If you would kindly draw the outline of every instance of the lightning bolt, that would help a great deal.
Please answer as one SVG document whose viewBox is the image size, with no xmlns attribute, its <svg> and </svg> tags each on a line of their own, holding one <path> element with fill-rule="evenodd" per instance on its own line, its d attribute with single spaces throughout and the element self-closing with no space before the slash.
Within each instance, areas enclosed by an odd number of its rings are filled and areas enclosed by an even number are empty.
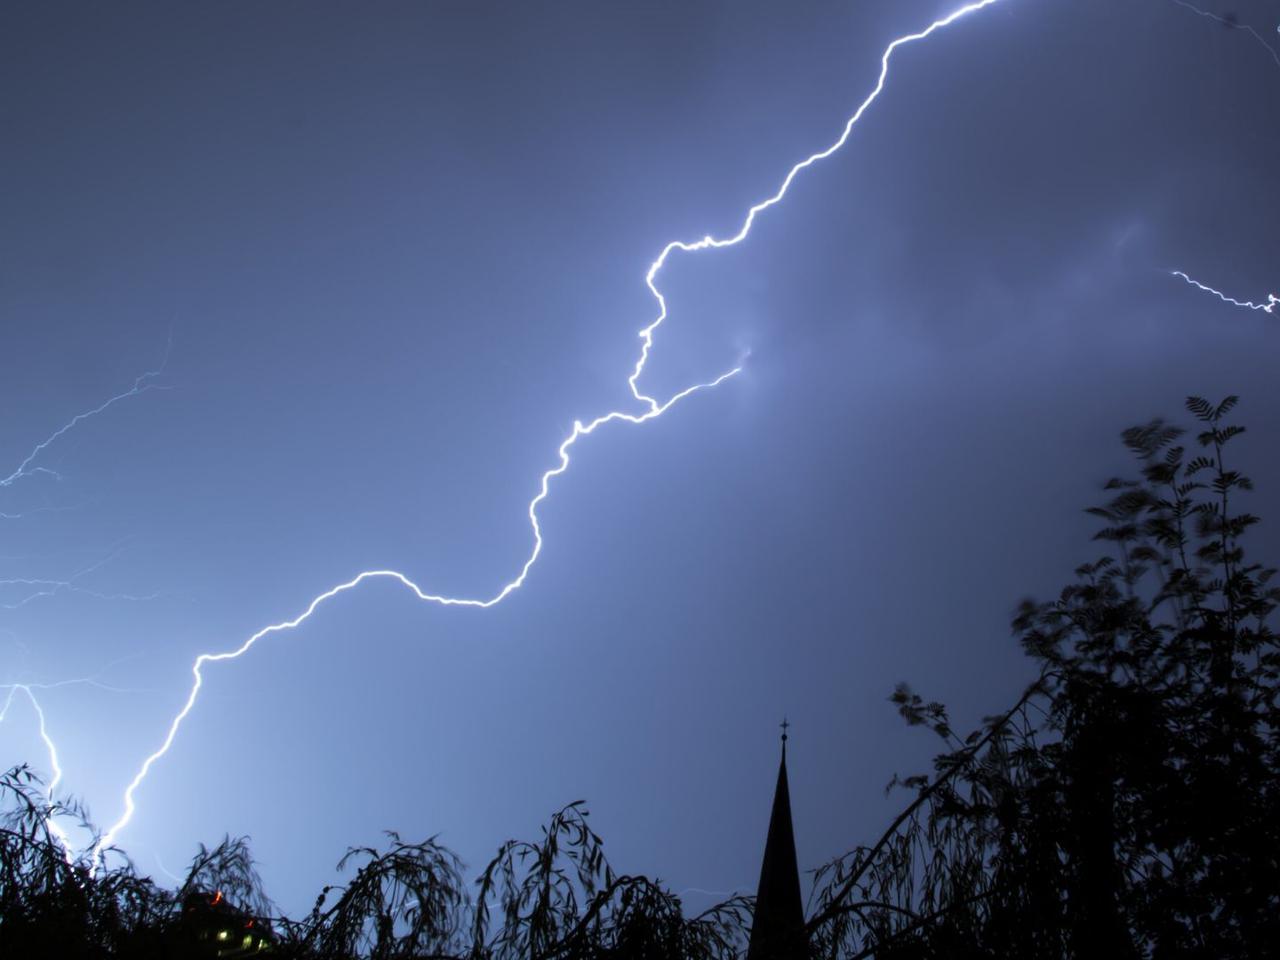
<svg viewBox="0 0 1280 960">
<path fill-rule="evenodd" d="M 155 764 L 170 750 L 182 724 L 195 705 L 204 682 L 204 666 L 239 658 L 266 636 L 296 628 L 309 619 L 324 602 L 369 580 L 386 579 L 397 581 L 421 601 L 446 606 L 489 608 L 499 603 L 522 586 L 542 551 L 543 537 L 537 510 L 549 494 L 551 482 L 569 468 L 570 452 L 579 440 L 616 421 L 637 425 L 659 417 L 677 403 L 696 392 L 712 389 L 742 371 L 741 363 L 711 380 L 688 387 L 661 403 L 638 386 L 653 347 L 655 333 L 668 317 L 668 304 L 656 281 L 660 272 L 675 251 L 688 253 L 734 246 L 747 238 L 759 214 L 782 201 L 798 174 L 838 151 L 848 140 L 856 124 L 884 89 L 893 55 L 901 47 L 924 39 L 962 18 L 994 4 L 1000 0 L 975 0 L 958 8 L 919 31 L 896 38 L 882 52 L 877 83 L 848 119 L 836 141 L 792 166 L 774 193 L 749 208 L 738 231 L 723 239 L 707 235 L 696 241 L 673 241 L 667 244 L 645 273 L 645 283 L 658 304 L 657 317 L 637 334 L 641 342 L 640 354 L 627 380 L 632 397 L 643 406 L 640 414 L 614 410 L 585 423 L 576 420 L 570 434 L 559 444 L 557 465 L 543 473 L 538 490 L 526 509 L 534 540 L 531 552 L 516 576 L 487 598 L 458 598 L 429 593 L 404 574 L 393 570 L 366 570 L 316 596 L 296 617 L 261 628 L 232 650 L 198 654 L 192 666 L 192 684 L 186 700 L 171 722 L 160 746 L 147 756 L 124 792 L 122 816 L 100 837 L 91 854 L 95 860 L 132 819 L 136 810 L 135 795 Z"/>
<path fill-rule="evenodd" d="M 0 690 L 7 691 L 0 709 L 0 724 L 4 723 L 18 693 L 22 693 L 28 701 L 37 719 L 39 735 L 46 749 L 51 777 L 45 792 L 50 808 L 44 821 L 50 832 L 61 845 L 64 857 L 69 864 L 74 860 L 70 838 L 54 818 L 60 811 L 53 807 L 55 801 L 54 794 L 64 775 L 61 765 L 56 744 L 49 731 L 45 711 L 35 695 L 35 690 L 51 690 L 72 686 L 89 686 L 106 692 L 124 694 L 145 692 L 139 689 L 118 687 L 99 681 L 94 675 L 51 682 L 17 682 L 0 684 Z M 124 657 L 113 661 L 103 668 L 104 672 L 132 657 Z"/>
<path fill-rule="evenodd" d="M 156 599 L 159 594 L 137 595 L 122 593 L 106 593 L 89 589 L 78 585 L 76 581 L 98 570 L 121 554 L 122 550 L 117 548 L 108 555 L 64 580 L 33 578 L 0 578 L 0 589 L 8 587 L 29 587 L 32 591 L 14 602 L 0 603 L 0 609 L 9 610 L 18 609 L 39 598 L 51 597 L 64 592 L 74 593 L 104 600 L 142 601 Z"/>
<path fill-rule="evenodd" d="M 1280 297 L 1274 294 L 1269 294 L 1266 303 L 1257 303 L 1250 301 L 1242 301 L 1227 295 L 1194 279 L 1181 271 L 1171 269 L 1170 274 L 1181 279 L 1190 285 L 1215 296 L 1222 301 L 1231 305 L 1272 314 L 1280 303 Z"/>
<path fill-rule="evenodd" d="M 16 694 L 20 691 L 25 695 L 37 717 L 39 735 L 45 746 L 49 760 L 51 776 L 46 792 L 50 808 L 49 815 L 45 817 L 45 823 L 49 831 L 58 841 L 62 848 L 64 856 L 68 863 L 72 862 L 70 838 L 53 817 L 54 791 L 62 780 L 63 774 L 56 745 L 48 731 L 45 713 L 32 690 L 32 686 L 43 686 L 32 684 L 8 684 L 8 693 L 0 710 L 0 724 L 6 719 Z M 77 681 L 67 681 L 59 685 Z"/>
<path fill-rule="evenodd" d="M 154 858 L 161 872 L 165 874 L 175 885 L 175 889 L 181 889 L 185 882 L 184 878 L 178 876 L 168 869 L 157 854 Z"/>
<path fill-rule="evenodd" d="M 1211 19 L 1232 29 L 1240 29 L 1248 32 L 1267 50 L 1273 60 L 1280 66 L 1280 53 L 1268 43 L 1264 37 L 1253 27 L 1199 8 L 1184 0 L 1173 0 L 1173 2 L 1198 15 Z"/>
<path fill-rule="evenodd" d="M 139 375 L 128 389 L 114 395 L 92 408 L 78 413 L 34 446 L 11 473 L 0 478 L 0 489 L 12 488 L 19 480 L 36 475 L 45 475 L 60 479 L 58 471 L 34 463 L 49 447 L 80 424 L 103 413 L 120 402 L 154 389 L 169 389 L 156 382 L 167 366 L 172 347 L 172 331 L 160 365 Z M 87 677 L 50 684 L 2 684 L 0 688 L 7 691 L 0 713 L 0 724 L 5 720 L 17 694 L 22 692 L 37 717 L 39 734 L 45 746 L 52 776 L 46 789 L 52 812 L 45 819 L 46 827 L 62 846 L 67 862 L 73 860 L 69 837 L 53 817 L 54 792 L 64 777 L 56 744 L 49 732 L 47 718 L 34 690 L 80 683 L 113 689 Z M 0 604 L 0 609 L 15 610 L 40 596 L 51 596 L 64 591 L 80 593 L 103 599 L 150 599 L 123 594 L 105 594 L 78 586 L 75 581 L 93 572 L 115 557 L 119 550 L 64 580 L 28 578 L 0 578 L 0 588 L 21 587 L 32 588 L 31 592 L 15 602 Z M 17 513 L 0 512 L 0 520 L 20 520 L 37 513 L 58 511 L 75 508 L 45 506 Z"/>
<path fill-rule="evenodd" d="M 172 336 L 161 364 L 157 369 L 145 372 L 137 377 L 130 388 L 111 397 L 94 408 L 77 414 L 43 440 L 38 443 L 9 475 L 0 479 L 0 488 L 10 487 L 21 479 L 37 474 L 43 474 L 58 478 L 57 471 L 41 466 L 33 466 L 34 461 L 48 448 L 64 435 L 86 420 L 96 417 L 118 403 L 153 389 L 169 389 L 155 382 L 162 375 L 167 365 L 172 344 Z M 13 515 L 5 518 L 13 519 L 21 515 Z"/>
</svg>

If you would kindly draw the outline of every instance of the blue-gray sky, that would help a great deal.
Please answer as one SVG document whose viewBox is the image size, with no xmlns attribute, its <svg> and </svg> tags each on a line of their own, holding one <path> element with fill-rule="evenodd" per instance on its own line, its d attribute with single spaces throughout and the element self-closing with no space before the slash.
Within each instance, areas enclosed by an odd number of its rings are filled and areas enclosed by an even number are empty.
<svg viewBox="0 0 1280 960">
<path fill-rule="evenodd" d="M 1256 37 L 1166 0 L 1003 0 L 896 56 L 886 89 L 840 153 L 806 173 L 738 248 L 674 258 L 662 278 L 671 308 L 641 385 L 660 398 L 750 356 L 742 375 L 642 426 L 613 425 L 582 441 L 540 513 L 547 546 L 523 589 L 492 610 L 438 609 L 387 583 L 366 584 L 233 663 L 212 665 L 195 711 L 137 794 L 138 815 L 118 838 L 144 871 L 178 870 L 201 840 L 250 833 L 270 892 L 289 910 L 305 910 L 348 844 L 437 833 L 478 870 L 503 838 L 528 835 L 557 806 L 585 796 L 615 865 L 707 891 L 750 887 L 758 872 L 783 713 L 792 720 L 792 796 L 802 870 L 875 835 L 898 800 L 882 793 L 889 776 L 924 766 L 934 744 L 900 722 L 885 698 L 899 679 L 952 704 L 962 724 L 999 710 L 1030 676 L 1007 625 L 1021 596 L 1048 596 L 1098 551 L 1081 510 L 1127 461 L 1114 437 L 1131 422 L 1180 411 L 1184 395 L 1240 393 L 1262 545 L 1279 516 L 1280 316 L 1230 307 L 1168 276 L 1176 268 L 1243 299 L 1262 300 L 1280 284 L 1280 72 L 1274 3 L 1203 4 L 1257 28 Z M 517 573 L 532 545 L 525 509 L 573 421 L 635 406 L 625 384 L 653 308 L 643 273 L 666 241 L 729 233 L 796 161 L 829 143 L 874 84 L 883 47 L 953 8 L 937 1 L 699 2 L 31 4 L 7 8 L 0 31 L 0 270 L 0 475 L 9 473 L 43 437 L 169 358 L 158 389 L 125 400 L 58 439 L 35 463 L 51 469 L 0 490 L 0 512 L 30 514 L 0 523 L 0 577 L 63 580 L 109 557 L 69 589 L 0 611 L 0 682 L 95 677 L 123 692 L 74 685 L 40 694 L 71 792 L 105 825 L 119 816 L 121 792 L 184 701 L 198 652 L 229 649 L 365 568 L 397 568 L 433 592 L 486 598 Z M 0 729 L 0 758 L 46 764 L 29 711 L 15 706 Z"/>
</svg>

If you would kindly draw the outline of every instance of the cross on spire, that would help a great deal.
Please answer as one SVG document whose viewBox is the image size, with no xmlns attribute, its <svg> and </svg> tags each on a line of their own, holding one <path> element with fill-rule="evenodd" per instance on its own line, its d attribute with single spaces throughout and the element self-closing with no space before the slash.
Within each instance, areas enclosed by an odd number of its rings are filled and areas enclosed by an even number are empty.
<svg viewBox="0 0 1280 960">
<path fill-rule="evenodd" d="M 781 740 L 785 744 L 788 739 L 788 729 L 790 725 L 784 714 L 784 720 L 779 725 L 782 730 Z"/>
</svg>

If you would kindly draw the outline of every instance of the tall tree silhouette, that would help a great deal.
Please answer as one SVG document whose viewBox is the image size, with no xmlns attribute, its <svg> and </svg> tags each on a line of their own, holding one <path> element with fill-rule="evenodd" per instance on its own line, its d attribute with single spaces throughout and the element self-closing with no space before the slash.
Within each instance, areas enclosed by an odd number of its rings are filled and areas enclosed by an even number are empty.
<svg viewBox="0 0 1280 960">
<path fill-rule="evenodd" d="M 1280 597 L 1271 583 L 1275 570 L 1247 560 L 1242 540 L 1259 519 L 1236 509 L 1236 497 L 1253 484 L 1230 465 L 1226 448 L 1244 429 L 1224 422 L 1237 398 L 1217 404 L 1192 396 L 1186 407 L 1198 422 L 1196 455 L 1188 457 L 1182 429 L 1158 420 L 1123 431 L 1122 440 L 1139 461 L 1139 478 L 1110 480 L 1105 502 L 1087 512 L 1103 522 L 1094 539 L 1107 544 L 1108 555 L 1076 569 L 1076 578 L 1053 602 L 1022 602 L 1012 626 L 1040 675 L 1011 708 L 960 740 L 943 707 L 900 685 L 891 698 L 909 723 L 927 725 L 946 743 L 932 774 L 899 781 L 917 796 L 875 844 L 857 849 L 821 869 L 810 930 L 822 956 L 1001 957 L 1267 956 L 1280 941 L 1280 766 L 1276 636 L 1267 622 Z"/>
</svg>

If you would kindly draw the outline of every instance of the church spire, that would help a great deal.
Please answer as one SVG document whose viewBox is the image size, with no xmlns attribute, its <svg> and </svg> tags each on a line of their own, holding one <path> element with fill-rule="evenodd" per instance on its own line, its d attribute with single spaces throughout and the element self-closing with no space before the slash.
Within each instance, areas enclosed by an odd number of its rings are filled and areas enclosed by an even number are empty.
<svg viewBox="0 0 1280 960">
<path fill-rule="evenodd" d="M 746 960 L 806 960 L 808 953 L 791 814 L 786 766 L 786 746 L 789 724 L 784 718 L 782 725 L 782 753 L 758 887 L 755 911 Z"/>
</svg>

